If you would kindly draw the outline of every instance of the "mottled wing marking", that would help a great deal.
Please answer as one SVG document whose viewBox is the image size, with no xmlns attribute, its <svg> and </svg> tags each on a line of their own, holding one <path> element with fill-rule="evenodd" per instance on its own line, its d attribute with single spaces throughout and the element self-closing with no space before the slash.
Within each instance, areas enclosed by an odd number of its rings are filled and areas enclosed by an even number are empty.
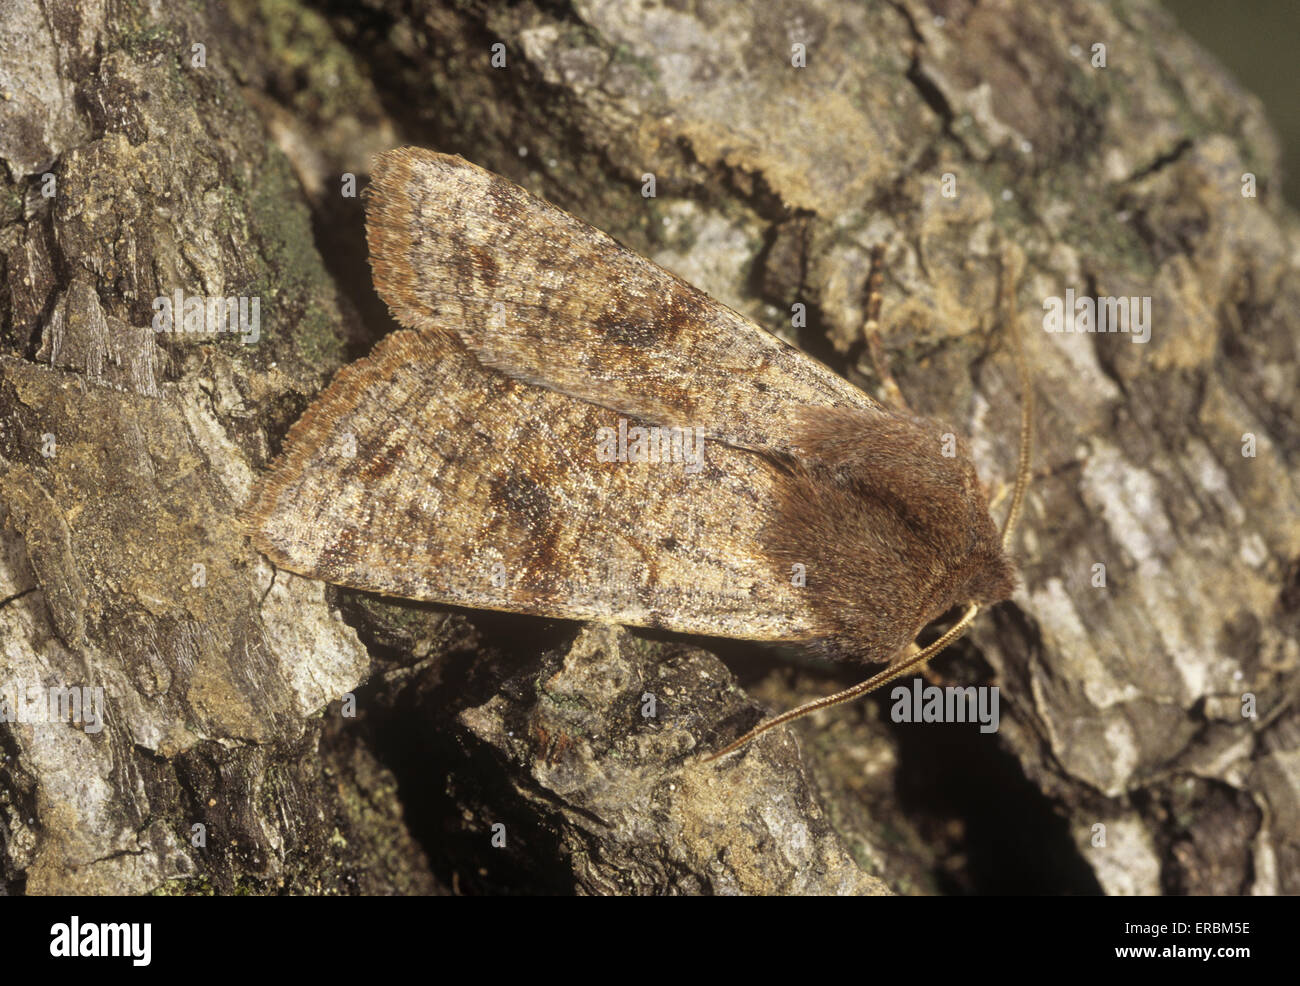
<svg viewBox="0 0 1300 986">
<path fill-rule="evenodd" d="M 691 475 L 678 463 L 597 462 L 597 428 L 617 426 L 618 413 L 486 370 L 450 339 L 400 330 L 381 341 L 370 356 L 346 367 L 289 433 L 285 453 L 260 485 L 249 511 L 251 538 L 277 566 L 330 582 L 401 597 L 571 619 L 586 619 L 748 639 L 807 640 L 820 633 L 806 598 L 762 548 L 762 535 L 777 501 L 775 468 L 766 457 L 719 443 L 706 444 L 703 469 Z"/>
<path fill-rule="evenodd" d="M 454 332 L 481 362 L 513 377 L 666 426 L 701 426 L 712 436 L 742 447 L 787 450 L 785 427 L 791 409 L 804 405 L 869 409 L 879 405 L 832 371 L 603 233 L 502 178 L 455 157 L 415 148 L 400 148 L 377 157 L 368 194 L 368 237 L 376 288 L 401 324 L 424 332 Z"/>
</svg>

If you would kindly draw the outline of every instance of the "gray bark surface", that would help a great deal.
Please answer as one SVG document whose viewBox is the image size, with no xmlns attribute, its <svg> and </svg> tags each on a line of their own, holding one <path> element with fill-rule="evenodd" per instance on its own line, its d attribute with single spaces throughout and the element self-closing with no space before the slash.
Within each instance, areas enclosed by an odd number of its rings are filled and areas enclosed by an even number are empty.
<svg viewBox="0 0 1300 986">
<path fill-rule="evenodd" d="M 0 690 L 104 689 L 103 726 L 0 721 L 0 881 L 25 893 L 811 893 L 968 892 L 1284 894 L 1300 893 L 1300 496 L 1299 225 L 1278 195 L 1278 151 L 1259 106 L 1149 2 L 947 4 L 942 19 L 925 3 L 671 4 L 589 0 L 555 4 L 372 3 L 355 10 L 253 0 L 196 7 L 0 0 Z M 336 369 L 392 327 L 369 285 L 359 199 L 341 194 L 345 173 L 364 179 L 370 154 L 404 142 L 461 154 L 544 195 L 798 344 L 874 394 L 879 384 L 859 344 L 869 252 L 885 244 L 883 340 L 908 403 L 968 434 L 999 517 L 1013 478 L 1020 399 L 1009 339 L 1018 332 L 1031 365 L 1036 408 L 1035 478 L 1014 549 L 1023 585 L 934 665 L 945 682 L 1001 687 L 1001 728 L 892 724 L 887 694 L 779 729 L 719 767 L 694 761 L 759 718 L 864 676 L 740 645 L 393 602 L 273 571 L 242 536 L 237 512 L 290 425 Z M 155 333 L 153 300 L 175 293 L 260 298 L 260 338 Z M 1151 297 L 1152 337 L 1044 332 L 1043 300 L 1077 294 Z M 1003 261 L 1017 270 L 1018 325 L 999 319 L 996 290 Z M 793 304 L 807 306 L 808 326 L 789 330 Z"/>
</svg>

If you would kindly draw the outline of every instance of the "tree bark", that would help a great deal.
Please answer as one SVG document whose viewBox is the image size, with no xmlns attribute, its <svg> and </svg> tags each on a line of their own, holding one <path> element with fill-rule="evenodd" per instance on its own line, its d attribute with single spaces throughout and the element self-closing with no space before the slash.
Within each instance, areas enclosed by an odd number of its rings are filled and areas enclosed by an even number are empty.
<svg viewBox="0 0 1300 986">
<path fill-rule="evenodd" d="M 1259 108 L 1152 3 L 945 3 L 814 0 L 782 5 L 370 3 L 361 8 L 242 2 L 148 14 L 133 5 L 7 0 L 0 24 L 0 703 L 0 879 L 26 893 L 494 893 L 817 893 L 968 892 L 1274 894 L 1300 892 L 1300 500 L 1295 479 L 1300 449 L 1300 226 L 1278 195 L 1278 150 Z M 997 513 L 1014 478 L 1020 398 L 1011 345 L 1024 342 L 1035 401 L 1034 480 L 1014 550 L 1023 584 L 934 665 L 946 682 L 1000 687 L 1001 727 L 893 723 L 888 693 L 777 730 L 720 767 L 694 761 L 759 717 L 861 679 L 864 669 L 813 664 L 753 647 L 384 600 L 274 571 L 245 540 L 237 518 L 255 476 L 331 373 L 393 327 L 369 285 L 359 198 L 371 154 L 404 142 L 461 154 L 528 187 L 621 239 L 876 393 L 880 384 L 859 345 L 871 248 L 885 246 L 882 340 L 908 404 L 968 434 Z M 1073 295 L 1150 299 L 1150 335 L 1045 332 L 1046 304 Z M 257 334 L 156 332 L 157 299 L 194 296 L 259 300 Z M 1014 271 L 1019 314 L 1009 325 L 997 301 L 1002 264 Z M 29 721 L 74 692 L 89 703 L 73 721 Z"/>
</svg>

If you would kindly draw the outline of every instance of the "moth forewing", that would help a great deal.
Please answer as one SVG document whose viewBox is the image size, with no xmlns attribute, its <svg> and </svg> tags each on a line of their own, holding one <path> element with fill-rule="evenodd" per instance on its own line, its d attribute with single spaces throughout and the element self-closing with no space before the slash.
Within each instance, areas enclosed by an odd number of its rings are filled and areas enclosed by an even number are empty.
<svg viewBox="0 0 1300 986">
<path fill-rule="evenodd" d="M 512 183 L 459 158 L 416 148 L 400 148 L 377 156 L 367 195 L 367 231 L 376 288 L 401 324 L 414 329 L 454 332 L 482 363 L 510 376 L 656 424 L 695 426 L 728 443 L 763 449 L 786 449 L 783 426 L 791 409 L 802 406 L 878 407 L 877 403 L 837 374 L 602 232 Z"/>
<path fill-rule="evenodd" d="M 325 581 L 401 597 L 570 619 L 591 619 L 744 639 L 811 640 L 816 632 L 808 595 L 773 571 L 762 542 L 780 469 L 762 455 L 709 441 L 701 451 L 699 469 L 683 461 L 601 461 L 601 440 L 620 429 L 620 414 L 488 371 L 452 340 L 402 330 L 383 339 L 369 357 L 343 369 L 291 432 L 284 453 L 260 484 L 249 510 L 253 541 L 278 566 Z"/>
</svg>

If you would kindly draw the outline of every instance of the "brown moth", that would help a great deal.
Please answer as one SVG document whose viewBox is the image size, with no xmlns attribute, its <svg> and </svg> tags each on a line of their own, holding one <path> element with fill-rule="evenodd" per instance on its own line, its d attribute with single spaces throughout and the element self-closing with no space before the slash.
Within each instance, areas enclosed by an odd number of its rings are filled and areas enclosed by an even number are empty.
<svg viewBox="0 0 1300 986">
<path fill-rule="evenodd" d="M 942 426 L 877 402 L 826 367 L 584 222 L 459 157 L 404 147 L 377 157 L 368 194 L 367 229 L 375 286 L 401 326 L 365 357 L 344 368 L 290 431 L 283 451 L 254 493 L 246 516 L 253 543 L 276 565 L 312 578 L 398 597 L 575 620 L 594 620 L 705 635 L 804 644 L 834 658 L 892 664 L 869 682 L 780 718 L 847 699 L 917 666 L 969 624 L 973 609 L 942 639 L 919 654 L 905 650 L 923 626 L 957 605 L 995 603 L 1009 597 L 1016 577 L 965 444 L 945 450 Z"/>
</svg>

